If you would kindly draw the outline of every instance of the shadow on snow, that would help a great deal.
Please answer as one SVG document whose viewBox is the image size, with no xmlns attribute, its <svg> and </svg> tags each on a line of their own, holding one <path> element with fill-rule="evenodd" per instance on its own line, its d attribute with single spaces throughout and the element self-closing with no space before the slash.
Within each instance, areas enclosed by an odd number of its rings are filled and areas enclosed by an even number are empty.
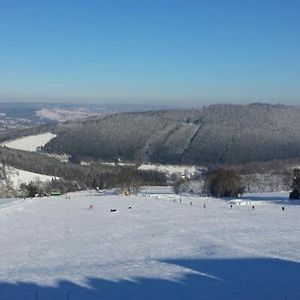
<svg viewBox="0 0 300 300">
<path fill-rule="evenodd" d="M 289 201 L 289 197 L 287 196 L 282 196 L 264 195 L 245 195 L 240 198 L 241 200 L 245 200 L 262 201 Z"/>
<path fill-rule="evenodd" d="M 190 269 L 193 273 L 186 275 L 181 279 L 176 281 L 146 278 L 136 278 L 132 281 L 122 280 L 117 282 L 105 280 L 98 278 L 87 278 L 89 287 L 83 287 L 68 281 L 61 281 L 54 287 L 41 286 L 33 283 L 20 282 L 13 284 L 4 282 L 0 283 L 0 300 L 66 300 L 73 300 L 108 299 L 113 300 L 120 299 L 125 300 L 129 299 L 150 300 L 168 299 L 173 300 L 181 299 L 226 300 L 242 299 L 247 300 L 264 300 L 268 299 L 277 300 L 300 300 L 300 263 L 277 259 L 259 258 L 242 258 L 236 259 L 179 260 L 166 260 L 161 262 L 179 266 Z"/>
</svg>

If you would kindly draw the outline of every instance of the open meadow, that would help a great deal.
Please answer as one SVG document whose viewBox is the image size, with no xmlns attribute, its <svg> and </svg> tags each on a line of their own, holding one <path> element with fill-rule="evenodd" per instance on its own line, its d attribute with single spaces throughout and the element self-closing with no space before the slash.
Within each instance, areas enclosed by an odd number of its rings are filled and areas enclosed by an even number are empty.
<svg viewBox="0 0 300 300">
<path fill-rule="evenodd" d="M 102 193 L 87 191 L 68 194 L 67 196 L 0 201 L 0 299 L 80 300 L 95 299 L 226 299 L 259 299 L 263 300 L 300 299 L 299 281 L 300 277 L 300 206 L 289 203 L 286 193 L 274 194 L 247 195 L 240 201 L 228 202 L 224 200 L 184 195 L 174 195 L 169 187 L 145 188 L 138 196 L 128 196 L 116 195 L 109 191 Z"/>
</svg>

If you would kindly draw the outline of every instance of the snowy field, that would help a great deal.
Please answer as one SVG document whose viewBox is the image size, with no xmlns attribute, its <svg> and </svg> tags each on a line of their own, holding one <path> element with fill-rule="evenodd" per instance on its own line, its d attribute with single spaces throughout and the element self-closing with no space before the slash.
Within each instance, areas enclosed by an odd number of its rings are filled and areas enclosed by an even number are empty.
<svg viewBox="0 0 300 300">
<path fill-rule="evenodd" d="M 17 139 L 10 141 L 5 142 L 0 145 L 5 146 L 9 148 L 34 152 L 37 151 L 38 148 L 43 146 L 56 136 L 56 135 L 53 134 L 49 132 L 47 133 L 40 134 L 36 135 L 33 135 Z"/>
<path fill-rule="evenodd" d="M 18 189 L 22 183 L 29 184 L 27 183 L 33 182 L 37 182 L 37 181 L 45 183 L 50 181 L 53 179 L 61 179 L 58 177 L 52 176 L 21 170 L 10 166 L 6 166 L 5 168 L 6 176 L 13 188 Z M 3 166 L 0 162 L 0 168 L 4 167 Z"/>
<path fill-rule="evenodd" d="M 232 209 L 226 201 L 216 199 L 174 195 L 169 188 L 147 188 L 138 196 L 118 196 L 108 192 L 101 194 L 91 191 L 69 194 L 70 200 L 67 196 L 21 200 L 1 200 L 0 207 L 0 299 L 16 300 L 21 299 L 58 300 L 121 299 L 158 300 L 165 299 L 260 300 L 300 300 L 300 206 L 291 204 L 287 201 L 287 194 L 246 195 L 243 200 L 245 205 L 232 204 Z"/>
<path fill-rule="evenodd" d="M 18 189 L 22 183 L 29 184 L 27 183 L 34 182 L 38 182 L 36 181 L 43 182 L 48 182 L 52 180 L 53 179 L 59 179 L 59 177 L 52 176 L 31 172 L 30 172 L 18 169 L 11 167 L 7 167 L 6 172 L 7 172 L 7 176 L 11 183 L 14 188 Z"/>
</svg>

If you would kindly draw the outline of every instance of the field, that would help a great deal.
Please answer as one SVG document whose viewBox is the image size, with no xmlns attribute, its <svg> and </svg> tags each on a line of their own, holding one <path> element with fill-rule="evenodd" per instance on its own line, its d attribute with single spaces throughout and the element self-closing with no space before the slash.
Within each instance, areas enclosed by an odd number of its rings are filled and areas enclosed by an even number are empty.
<svg viewBox="0 0 300 300">
<path fill-rule="evenodd" d="M 28 136 L 5 142 L 0 145 L 1 146 L 5 146 L 9 148 L 27 151 L 33 152 L 37 151 L 39 147 L 43 146 L 53 138 L 56 136 L 49 132 L 48 132 L 41 134 Z M 7 176 L 12 184 L 14 188 L 18 188 L 22 182 L 27 184 L 32 181 L 38 181 L 44 182 L 51 181 L 52 177 L 53 178 L 59 179 L 53 176 L 49 176 L 32 172 L 30 172 L 14 168 L 15 167 L 7 166 L 6 169 Z M 2 167 L 2 164 L 0 164 L 0 167 Z"/>
<path fill-rule="evenodd" d="M 285 193 L 276 194 L 246 195 L 242 202 L 236 202 L 231 209 L 228 202 L 222 200 L 185 196 L 174 195 L 169 188 L 153 188 L 144 190 L 139 196 L 121 196 L 108 192 L 102 194 L 92 191 L 74 193 L 67 196 L 21 200 L 0 200 L 0 299 L 82 300 L 91 299 L 226 299 L 262 299 L 300 299 L 300 239 L 300 206 L 290 204 Z"/>
<path fill-rule="evenodd" d="M 0 145 L 5 146 L 9 148 L 21 150 L 34 152 L 35 150 L 36 152 L 39 147 L 43 146 L 56 136 L 55 135 L 49 132 L 47 133 L 43 133 L 41 134 L 24 137 L 10 141 L 5 142 Z"/>
<path fill-rule="evenodd" d="M 9 180 L 13 187 L 14 188 L 18 189 L 20 187 L 22 183 L 28 184 L 31 182 L 48 182 L 52 180 L 53 179 L 59 179 L 59 177 L 45 175 L 26 171 L 18 169 L 11 167 L 6 167 L 6 173 Z"/>
</svg>

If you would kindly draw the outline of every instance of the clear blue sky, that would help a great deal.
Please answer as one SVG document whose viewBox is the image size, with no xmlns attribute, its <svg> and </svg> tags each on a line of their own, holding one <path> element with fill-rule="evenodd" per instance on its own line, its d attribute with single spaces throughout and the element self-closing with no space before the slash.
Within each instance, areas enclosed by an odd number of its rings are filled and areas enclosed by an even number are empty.
<svg viewBox="0 0 300 300">
<path fill-rule="evenodd" d="M 0 100 L 39 101 L 70 101 L 75 100 L 153 103 L 180 103 L 185 100 L 191 103 L 242 102 L 275 102 L 300 103 L 300 0 L 105 0 L 0 0 Z"/>
</svg>

